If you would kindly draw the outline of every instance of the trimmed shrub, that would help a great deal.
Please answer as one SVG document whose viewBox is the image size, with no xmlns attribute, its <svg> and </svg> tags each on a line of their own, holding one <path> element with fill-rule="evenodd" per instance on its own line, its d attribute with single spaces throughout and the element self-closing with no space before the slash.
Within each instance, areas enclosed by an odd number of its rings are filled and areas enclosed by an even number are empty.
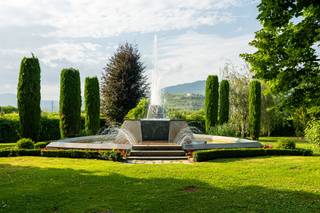
<svg viewBox="0 0 320 213">
<path fill-rule="evenodd" d="M 247 157 L 268 156 L 310 156 L 313 154 L 312 150 L 304 149 L 264 149 L 250 148 L 246 149 L 221 149 L 196 151 L 193 154 L 194 161 L 199 162 L 211 160 L 221 158 L 234 158 Z"/>
<path fill-rule="evenodd" d="M 218 91 L 219 87 L 218 77 L 213 75 L 209 75 L 206 81 L 205 96 L 205 116 L 206 132 L 208 132 L 210 128 L 214 127 L 217 123 L 218 115 L 218 101 L 219 95 Z"/>
<path fill-rule="evenodd" d="M 19 115 L 15 113 L 11 113 L 13 114 L 8 114 L 0 115 L 0 141 L 1 143 L 6 142 L 16 142 L 19 138 L 19 130 L 20 126 L 19 119 Z"/>
<path fill-rule="evenodd" d="M 142 98 L 139 102 L 136 107 L 130 110 L 125 117 L 125 119 L 135 120 L 140 119 L 146 118 L 147 116 L 148 107 L 149 103 L 147 98 Z"/>
<path fill-rule="evenodd" d="M 229 118 L 229 83 L 227 80 L 223 80 L 220 82 L 219 95 L 219 124 L 223 124 L 228 122 Z"/>
<path fill-rule="evenodd" d="M 294 141 L 290 140 L 285 140 L 287 141 L 281 141 L 277 143 L 277 147 L 281 149 L 295 149 L 296 147 L 296 143 Z"/>
<path fill-rule="evenodd" d="M 71 68 L 61 70 L 60 87 L 60 130 L 61 138 L 77 136 L 80 132 L 80 125 L 81 103 L 81 98 L 80 79 L 80 75 L 78 70 Z"/>
<path fill-rule="evenodd" d="M 34 149 L 34 141 L 33 143 L 32 139 L 28 138 L 24 138 L 20 139 L 18 142 L 17 140 L 16 147 L 19 149 Z"/>
<path fill-rule="evenodd" d="M 56 140 L 60 139 L 59 119 L 59 116 L 56 114 L 49 115 L 51 114 L 41 117 L 41 125 L 40 132 L 39 141 Z"/>
<path fill-rule="evenodd" d="M 261 85 L 259 81 L 255 80 L 254 80 L 250 82 L 249 87 L 249 131 L 250 135 L 253 140 L 257 140 L 259 137 L 260 129 L 261 109 Z"/>
<path fill-rule="evenodd" d="M 237 132 L 233 127 L 231 124 L 226 123 L 221 125 L 217 125 L 214 127 L 210 128 L 209 132 L 207 133 L 211 135 L 226 136 L 237 136 Z"/>
<path fill-rule="evenodd" d="M 41 112 L 40 103 L 41 96 L 40 91 L 40 67 L 38 59 L 33 56 L 29 58 L 24 57 L 21 62 L 20 69 L 18 86 L 17 97 L 18 107 L 20 119 L 20 132 L 21 136 L 27 138 L 31 138 L 36 141 L 38 139 L 40 126 L 40 116 Z"/>
<path fill-rule="evenodd" d="M 38 149 L 24 149 L 10 148 L 6 148 L 4 149 L 0 149 L 0 157 L 6 157 L 23 156 L 41 156 L 41 151 Z"/>
<path fill-rule="evenodd" d="M 85 97 L 85 131 L 87 135 L 91 135 L 95 134 L 99 131 L 100 127 L 100 100 L 99 85 L 98 78 L 96 77 L 87 77 L 85 80 L 84 99 Z"/>
<path fill-rule="evenodd" d="M 41 149 L 46 147 L 49 143 L 50 142 L 38 142 L 34 144 L 34 148 L 37 149 Z"/>
<path fill-rule="evenodd" d="M 313 144 L 319 147 L 320 147 L 320 120 L 316 120 L 309 122 L 305 130 L 305 135 L 307 139 L 308 142 Z"/>
</svg>

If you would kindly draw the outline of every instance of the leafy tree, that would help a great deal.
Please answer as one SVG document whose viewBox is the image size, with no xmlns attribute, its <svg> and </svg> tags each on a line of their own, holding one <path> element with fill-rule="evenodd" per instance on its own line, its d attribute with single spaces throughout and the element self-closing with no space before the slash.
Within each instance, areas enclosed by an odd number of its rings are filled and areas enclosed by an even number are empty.
<svg viewBox="0 0 320 213">
<path fill-rule="evenodd" d="M 114 55 L 110 58 L 109 62 L 105 68 L 105 72 L 103 73 L 101 87 L 101 107 L 103 115 L 106 117 L 107 121 L 112 123 L 114 122 L 121 123 L 129 110 L 135 107 L 141 98 L 145 97 L 148 91 L 148 85 L 146 82 L 146 77 L 144 74 L 145 67 L 140 60 L 141 56 L 136 47 L 128 43 L 119 46 Z"/>
<path fill-rule="evenodd" d="M 125 119 L 129 119 L 134 120 L 146 118 L 148 109 L 149 102 L 147 98 L 142 98 L 139 102 L 135 108 L 131 109 L 125 117 Z"/>
<path fill-rule="evenodd" d="M 40 90 L 40 68 L 39 61 L 36 57 L 32 56 L 31 58 L 24 57 L 21 62 L 20 69 L 18 87 L 17 96 L 18 106 L 20 121 L 20 130 L 21 136 L 26 138 L 30 138 L 36 141 L 38 139 L 40 127 L 40 118 L 41 114 L 40 101 L 41 97 Z"/>
<path fill-rule="evenodd" d="M 80 75 L 78 70 L 71 68 L 61 70 L 60 85 L 60 130 L 61 138 L 75 136 L 79 135 L 80 131 L 81 98 L 80 79 Z"/>
<path fill-rule="evenodd" d="M 251 136 L 253 140 L 255 140 L 259 138 L 260 129 L 261 109 L 261 85 L 259 81 L 255 80 L 254 80 L 250 82 L 249 87 L 249 128 L 250 136 Z"/>
<path fill-rule="evenodd" d="M 230 104 L 230 117 L 229 121 L 237 130 L 240 134 L 242 138 L 248 135 L 248 93 L 249 83 L 251 79 L 251 74 L 247 66 L 243 67 L 237 67 L 231 63 L 227 63 L 224 67 L 222 71 L 224 78 L 227 79 L 230 85 L 230 92 L 229 96 Z"/>
<path fill-rule="evenodd" d="M 90 135 L 95 134 L 99 131 L 100 125 L 100 102 L 99 85 L 98 78 L 96 77 L 87 77 L 85 80 L 84 96 L 85 98 L 85 128 L 86 134 Z"/>
<path fill-rule="evenodd" d="M 218 91 L 219 87 L 218 77 L 214 75 L 209 75 L 206 81 L 205 96 L 205 120 L 206 132 L 208 132 L 209 131 L 211 127 L 213 127 L 217 124 L 218 116 L 218 105 L 219 95 Z"/>
<path fill-rule="evenodd" d="M 228 122 L 229 118 L 229 83 L 227 80 L 223 80 L 220 82 L 219 95 L 219 124 L 223 124 Z"/>
<path fill-rule="evenodd" d="M 251 66 L 256 78 L 266 80 L 271 87 L 272 91 L 283 96 L 283 107 L 295 108 L 302 106 L 311 110 L 315 108 L 319 110 L 320 100 L 320 73 L 319 58 L 315 49 L 320 47 L 320 6 L 319 1 L 315 0 L 262 0 L 258 7 L 259 11 L 258 18 L 263 27 L 260 31 L 256 32 L 255 39 L 249 43 L 258 50 L 254 53 L 241 55 Z"/>
</svg>

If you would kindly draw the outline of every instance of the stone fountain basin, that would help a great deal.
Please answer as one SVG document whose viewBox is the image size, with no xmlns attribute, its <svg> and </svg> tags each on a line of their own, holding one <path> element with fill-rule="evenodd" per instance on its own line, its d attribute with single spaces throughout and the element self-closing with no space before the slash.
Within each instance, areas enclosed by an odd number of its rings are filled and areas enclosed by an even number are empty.
<svg viewBox="0 0 320 213">
<path fill-rule="evenodd" d="M 216 149 L 221 148 L 219 149 L 228 148 L 260 148 L 263 146 L 260 142 L 252 140 L 238 138 L 234 137 L 219 136 L 211 135 L 199 134 L 195 134 L 193 135 L 194 139 L 191 144 L 184 144 L 183 147 L 184 150 L 199 150 L 212 149 Z"/>
<path fill-rule="evenodd" d="M 71 138 L 62 139 L 57 141 L 54 141 L 50 143 L 45 147 L 48 149 L 71 149 L 102 150 L 125 149 L 128 150 L 132 148 L 133 147 L 129 144 L 119 144 L 113 143 L 113 141 L 112 140 L 108 140 L 104 135 L 96 135 L 94 136 L 87 136 Z"/>
</svg>

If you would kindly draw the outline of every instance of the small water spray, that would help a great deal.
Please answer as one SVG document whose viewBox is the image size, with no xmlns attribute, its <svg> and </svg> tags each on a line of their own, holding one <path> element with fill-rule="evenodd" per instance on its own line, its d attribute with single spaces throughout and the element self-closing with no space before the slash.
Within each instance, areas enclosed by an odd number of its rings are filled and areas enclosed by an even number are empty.
<svg viewBox="0 0 320 213">
<path fill-rule="evenodd" d="M 191 144 L 194 138 L 193 134 L 201 132 L 198 128 L 190 126 L 189 126 L 180 130 L 174 140 L 174 144 L 175 143 L 179 145 L 187 144 Z"/>
</svg>

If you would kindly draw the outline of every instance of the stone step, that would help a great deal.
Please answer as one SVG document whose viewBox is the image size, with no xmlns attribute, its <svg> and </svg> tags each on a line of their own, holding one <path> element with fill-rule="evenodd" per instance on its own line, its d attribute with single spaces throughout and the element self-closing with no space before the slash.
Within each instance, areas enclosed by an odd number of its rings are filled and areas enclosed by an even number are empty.
<svg viewBox="0 0 320 213">
<path fill-rule="evenodd" d="M 142 145 L 138 144 L 140 145 L 134 145 L 132 146 L 132 150 L 182 150 L 182 146 L 181 145 L 171 144 L 173 145 L 168 144 L 162 145 L 148 145 L 140 144 Z"/>
<path fill-rule="evenodd" d="M 152 160 L 187 160 L 188 158 L 188 156 L 130 156 L 126 158 L 128 161 L 135 160 L 147 160 L 145 161 Z"/>
<path fill-rule="evenodd" d="M 185 156 L 185 152 L 182 150 L 133 150 L 130 152 L 130 156 Z"/>
</svg>

